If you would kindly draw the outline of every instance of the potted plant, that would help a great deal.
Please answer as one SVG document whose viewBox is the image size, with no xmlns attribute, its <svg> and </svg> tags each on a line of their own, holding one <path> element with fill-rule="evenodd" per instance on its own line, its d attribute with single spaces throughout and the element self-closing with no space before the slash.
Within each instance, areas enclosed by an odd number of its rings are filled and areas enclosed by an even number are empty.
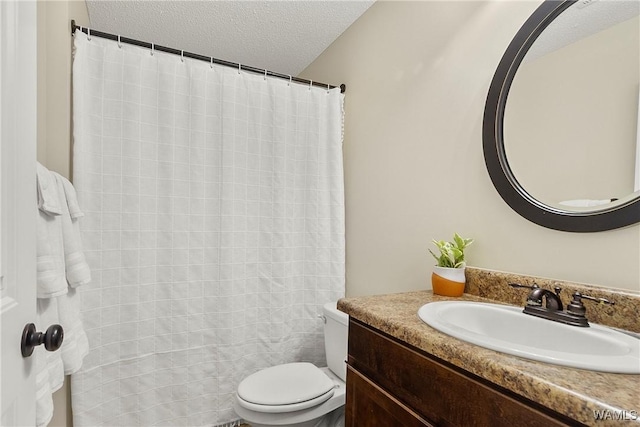
<svg viewBox="0 0 640 427">
<path fill-rule="evenodd" d="M 473 241 L 473 239 L 466 239 L 455 233 L 452 242 L 433 240 L 434 245 L 438 248 L 439 254 L 434 253 L 430 248 L 428 252 L 436 259 L 437 263 L 432 274 L 432 287 L 434 294 L 449 296 L 460 296 L 464 292 L 465 280 L 465 250 Z"/>
</svg>

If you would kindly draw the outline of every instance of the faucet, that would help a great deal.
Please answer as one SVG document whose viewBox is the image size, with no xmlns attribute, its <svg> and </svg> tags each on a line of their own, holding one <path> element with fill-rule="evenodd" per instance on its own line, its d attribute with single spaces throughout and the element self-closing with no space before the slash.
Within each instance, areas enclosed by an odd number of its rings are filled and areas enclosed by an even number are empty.
<svg viewBox="0 0 640 427">
<path fill-rule="evenodd" d="M 517 283 L 510 283 L 509 286 L 516 288 L 524 288 L 531 289 L 526 302 L 523 313 L 550 320 L 574 326 L 585 327 L 590 327 L 586 315 L 586 309 L 581 300 L 583 299 L 612 305 L 616 303 L 603 298 L 598 298 L 576 292 L 573 294 L 573 298 L 566 311 L 563 311 L 563 305 L 560 296 L 561 288 L 557 286 L 554 288 L 554 292 L 541 288 L 537 284 L 529 285 L 524 285 Z"/>
<path fill-rule="evenodd" d="M 527 306 L 542 307 L 543 298 L 545 303 L 545 309 L 551 311 L 563 311 L 563 304 L 559 296 L 561 288 L 556 286 L 554 289 L 555 293 L 552 292 L 546 289 L 541 288 L 536 284 L 531 286 L 527 285 L 523 285 L 516 283 L 514 283 L 509 285 L 515 288 L 527 288 L 531 290 L 527 298 Z"/>
</svg>

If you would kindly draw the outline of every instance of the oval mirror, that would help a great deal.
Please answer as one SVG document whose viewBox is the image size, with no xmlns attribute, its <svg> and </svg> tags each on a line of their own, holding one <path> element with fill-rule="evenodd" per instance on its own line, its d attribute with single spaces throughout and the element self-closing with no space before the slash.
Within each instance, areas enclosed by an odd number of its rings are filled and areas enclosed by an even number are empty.
<svg viewBox="0 0 640 427">
<path fill-rule="evenodd" d="M 488 93 L 483 124 L 483 145 L 486 165 L 494 185 L 504 200 L 520 215 L 540 225 L 557 230 L 580 232 L 601 231 L 623 227 L 640 221 L 640 136 L 638 126 L 639 119 L 640 43 L 640 0 L 580 0 L 558 1 L 546 0 L 528 19 L 511 42 L 498 66 Z"/>
</svg>

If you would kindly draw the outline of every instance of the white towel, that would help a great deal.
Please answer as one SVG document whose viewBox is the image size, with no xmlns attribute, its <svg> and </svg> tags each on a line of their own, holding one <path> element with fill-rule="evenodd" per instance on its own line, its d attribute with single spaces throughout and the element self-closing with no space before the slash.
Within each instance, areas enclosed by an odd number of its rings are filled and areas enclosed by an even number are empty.
<svg viewBox="0 0 640 427">
<path fill-rule="evenodd" d="M 84 215 L 80 209 L 75 190 L 70 182 L 62 176 L 54 172 L 52 172 L 57 184 L 58 191 L 64 198 L 60 204 L 62 212 L 61 217 L 66 277 L 69 286 L 76 287 L 91 282 L 90 270 L 83 253 L 78 219 Z"/>
<path fill-rule="evenodd" d="M 53 414 L 52 394 L 63 385 L 65 374 L 72 374 L 79 370 L 88 351 L 88 341 L 82 324 L 79 305 L 80 301 L 74 287 L 88 283 L 92 279 L 83 253 L 77 221 L 83 214 L 78 204 L 75 191 L 68 180 L 38 164 L 38 200 L 39 214 L 37 232 L 38 297 L 36 326 L 38 331 L 45 332 L 50 325 L 60 324 L 64 331 L 64 339 L 60 350 L 48 353 L 41 345 L 34 350 L 36 377 L 36 426 L 45 426 L 49 423 Z"/>
<path fill-rule="evenodd" d="M 38 162 L 37 163 L 37 175 L 36 179 L 37 183 L 38 208 L 42 211 L 51 215 L 60 215 L 62 212 L 60 204 L 60 198 L 58 191 L 57 184 L 54 177 L 49 170 Z"/>
<path fill-rule="evenodd" d="M 53 415 L 53 407 L 52 394 L 62 386 L 64 379 L 64 367 L 60 351 L 48 352 L 43 346 L 39 346 L 34 349 L 33 357 L 35 358 L 36 380 L 36 426 L 46 426 L 50 421 Z M 50 325 L 59 323 L 56 298 L 43 298 L 37 300 L 36 330 L 44 333 Z"/>
<path fill-rule="evenodd" d="M 46 366 L 49 373 L 49 384 L 52 392 L 56 391 L 63 385 L 64 377 L 64 368 L 60 351 L 50 352 L 45 349 L 43 344 L 34 350 L 45 354 L 46 362 Z M 50 325 L 60 324 L 58 305 L 55 297 L 50 299 L 38 299 L 37 304 L 36 330 L 44 333 Z M 66 330 L 63 340 L 63 344 L 66 339 Z"/>
<path fill-rule="evenodd" d="M 64 340 L 60 352 L 64 369 L 64 374 L 69 375 L 75 373 L 81 368 L 84 357 L 88 354 L 89 348 L 88 340 L 82 323 L 80 311 L 80 297 L 72 287 L 67 294 L 55 298 L 57 304 L 59 316 L 59 323 L 64 327 Z"/>
<path fill-rule="evenodd" d="M 38 163 L 37 168 L 37 196 L 39 212 L 37 223 L 37 298 L 50 298 L 65 294 L 68 288 L 65 277 L 64 254 L 62 235 L 62 225 L 61 216 L 62 212 L 61 199 L 56 180 L 52 173 Z"/>
<path fill-rule="evenodd" d="M 36 381 L 35 388 L 36 386 L 36 427 L 47 426 L 51 420 L 53 415 L 53 403 L 52 396 L 53 392 L 50 386 L 50 376 L 47 367 L 47 355 L 39 349 L 35 349 L 32 357 L 35 359 Z"/>
<path fill-rule="evenodd" d="M 36 376 L 36 425 L 40 427 L 47 426 L 53 415 L 53 405 L 52 394 L 62 387 L 65 375 L 69 375 L 78 371 L 89 349 L 87 337 L 82 325 L 79 307 L 79 297 L 74 289 L 70 289 L 67 294 L 52 298 L 38 299 L 37 306 L 36 327 L 37 331 L 45 332 L 47 328 L 53 324 L 60 324 L 64 331 L 64 338 L 61 348 L 52 352 L 47 351 L 43 346 L 39 346 L 34 349 Z"/>
<path fill-rule="evenodd" d="M 69 180 L 65 178 L 58 174 L 54 173 L 54 176 L 60 177 L 62 180 L 64 191 L 65 196 L 68 208 L 71 218 L 75 220 L 84 216 L 77 199 L 77 194 L 75 189 Z"/>
</svg>

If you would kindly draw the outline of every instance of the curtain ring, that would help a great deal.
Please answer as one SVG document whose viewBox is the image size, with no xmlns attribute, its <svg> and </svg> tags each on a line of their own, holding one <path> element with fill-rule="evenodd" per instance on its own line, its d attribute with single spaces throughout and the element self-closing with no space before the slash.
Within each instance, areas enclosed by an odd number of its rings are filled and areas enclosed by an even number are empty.
<svg viewBox="0 0 640 427">
<path fill-rule="evenodd" d="M 292 78 L 291 74 L 290 76 L 289 74 L 289 81 L 288 86 L 291 86 Z"/>
<path fill-rule="evenodd" d="M 185 51 L 181 50 L 181 62 L 184 62 L 184 52 Z"/>
<path fill-rule="evenodd" d="M 330 92 L 330 86 L 331 85 L 327 84 L 327 94 L 331 93 Z"/>
<path fill-rule="evenodd" d="M 87 28 L 87 40 L 90 41 L 91 39 L 91 35 L 90 30 L 91 32 L 90 28 Z"/>
<path fill-rule="evenodd" d="M 313 82 L 311 79 L 309 85 L 309 90 L 311 90 Z"/>
<path fill-rule="evenodd" d="M 117 37 L 117 43 L 119 48 L 122 48 L 121 41 L 121 37 L 119 34 Z"/>
<path fill-rule="evenodd" d="M 151 56 L 155 55 L 154 54 L 154 50 L 155 48 L 154 43 L 151 43 Z"/>
<path fill-rule="evenodd" d="M 264 79 L 266 82 L 267 78 L 267 72 L 268 72 L 265 68 L 264 73 Z"/>
<path fill-rule="evenodd" d="M 238 64 L 238 74 L 241 74 L 241 64 Z"/>
<path fill-rule="evenodd" d="M 214 68 L 214 64 L 213 57 L 210 57 L 210 68 L 212 69 Z"/>
</svg>

